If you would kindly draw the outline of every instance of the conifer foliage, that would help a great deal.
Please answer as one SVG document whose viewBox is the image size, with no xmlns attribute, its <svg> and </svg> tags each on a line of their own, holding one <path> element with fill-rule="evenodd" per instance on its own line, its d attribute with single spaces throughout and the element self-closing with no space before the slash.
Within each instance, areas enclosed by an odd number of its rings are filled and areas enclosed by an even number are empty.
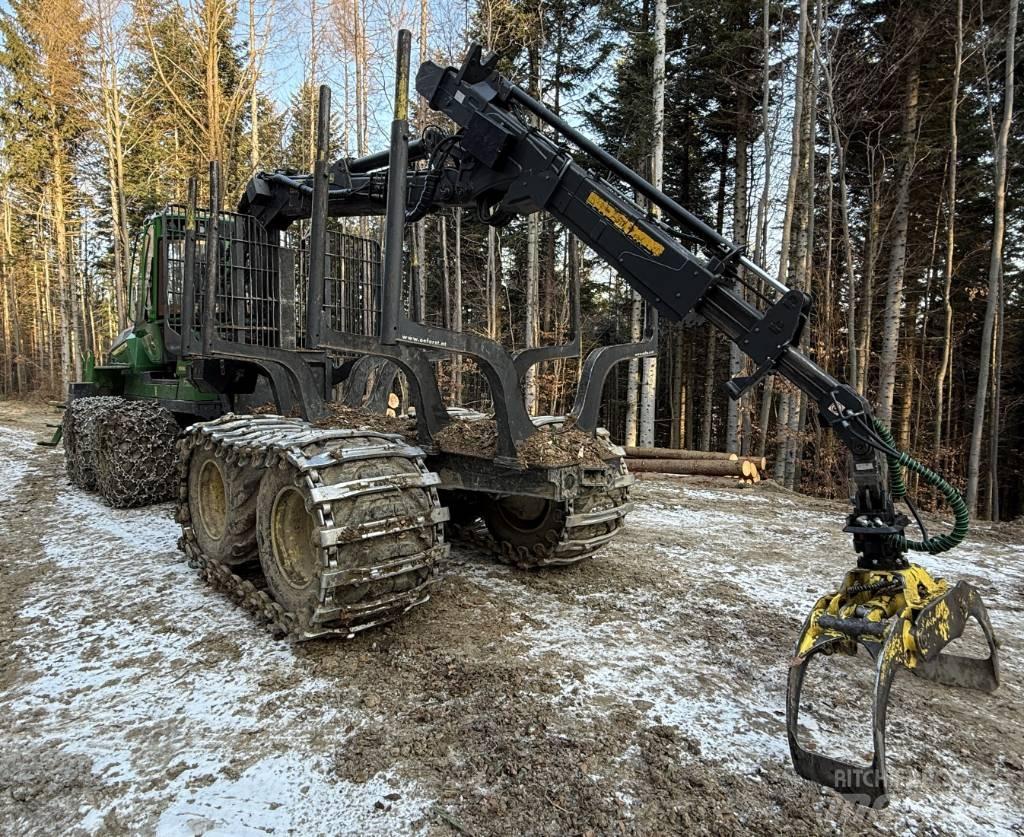
<svg viewBox="0 0 1024 837">
<path fill-rule="evenodd" d="M 1022 130 L 1013 49 L 1021 27 L 1016 0 L 929 2 L 925 0 L 695 0 L 658 6 L 659 0 L 426 0 L 401 7 L 369 0 L 284 5 L 265 0 L 11 0 L 0 17 L 0 396 L 57 395 L 131 318 L 128 309 L 132 238 L 144 216 L 183 198 L 186 179 L 220 159 L 229 204 L 257 168 L 309 169 L 317 85 L 333 87 L 332 156 L 357 156 L 386 146 L 394 30 L 405 25 L 417 32 L 417 57 L 456 63 L 471 39 L 502 53 L 501 70 L 646 177 L 661 177 L 665 191 L 739 243 L 771 272 L 814 295 L 815 311 L 802 346 L 820 365 L 866 392 L 898 441 L 966 490 L 978 515 L 1006 519 L 1024 512 L 1024 293 L 1022 280 Z M 582 301 L 584 350 L 635 337 L 648 313 L 624 283 L 566 230 L 542 214 L 490 229 L 469 212 L 449 210 L 420 221 L 410 233 L 412 300 L 426 321 L 474 330 L 516 349 L 569 339 L 572 287 Z M 742 354 L 707 327 L 663 323 L 657 364 L 624 364 L 609 377 L 602 420 L 617 439 L 769 456 L 775 478 L 795 488 L 841 497 L 846 493 L 844 452 L 819 424 L 812 405 L 783 381 L 769 381 L 733 405 L 720 389 L 727 378 L 750 370 Z M 578 362 L 544 363 L 527 384 L 526 400 L 535 413 L 564 413 L 573 402 Z M 447 360 L 438 368 L 451 401 L 486 409 L 490 395 L 471 365 Z M 655 78 L 664 73 L 664 142 L 657 143 Z M 444 125 L 417 102 L 415 128 Z M 380 235 L 373 219 L 351 222 L 363 235 Z M 663 69 L 657 28 L 664 7 Z"/>
</svg>

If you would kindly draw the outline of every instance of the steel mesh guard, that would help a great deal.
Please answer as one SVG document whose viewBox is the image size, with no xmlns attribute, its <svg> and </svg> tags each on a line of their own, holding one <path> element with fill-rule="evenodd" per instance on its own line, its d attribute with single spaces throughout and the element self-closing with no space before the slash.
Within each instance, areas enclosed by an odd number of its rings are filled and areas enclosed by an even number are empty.
<svg viewBox="0 0 1024 837">
<path fill-rule="evenodd" d="M 449 551 L 442 530 L 448 512 L 440 506 L 435 487 L 440 479 L 426 468 L 421 452 L 397 436 L 366 431 L 315 428 L 302 420 L 272 415 L 226 415 L 219 419 L 194 425 L 180 438 L 177 520 L 183 525 L 180 546 L 205 580 L 233 597 L 277 633 L 298 641 L 327 636 L 348 637 L 392 620 L 429 599 L 429 588 L 436 580 L 436 565 Z M 252 468 L 301 492 L 311 519 L 317 581 L 304 601 L 278 601 L 263 573 L 247 574 L 204 552 L 196 537 L 189 497 L 189 476 L 194 455 L 201 450 L 210 451 L 227 469 Z M 258 504 L 257 526 L 260 537 L 260 565 L 267 569 L 271 546 Z"/>
</svg>

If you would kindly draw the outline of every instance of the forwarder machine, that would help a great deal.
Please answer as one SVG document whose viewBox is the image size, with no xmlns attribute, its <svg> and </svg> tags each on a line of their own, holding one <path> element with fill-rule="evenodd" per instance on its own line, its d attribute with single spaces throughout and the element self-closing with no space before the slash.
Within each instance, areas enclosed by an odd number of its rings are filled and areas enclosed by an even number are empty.
<svg viewBox="0 0 1024 837">
<path fill-rule="evenodd" d="M 755 372 L 725 384 L 734 399 L 771 374 L 781 374 L 806 394 L 849 451 L 852 508 L 844 523 L 858 560 L 837 589 L 817 601 L 803 627 L 788 674 L 787 733 L 796 772 L 863 804 L 884 805 L 888 798 L 884 738 L 888 692 L 898 670 L 935 682 L 992 692 L 999 685 L 996 644 L 984 605 L 971 584 L 947 582 L 908 560 L 908 552 L 944 553 L 967 534 L 967 508 L 954 487 L 901 451 L 863 397 L 796 350 L 812 301 L 769 275 L 733 244 L 496 71 L 497 58 L 473 45 L 459 69 L 424 62 L 415 81 L 419 95 L 454 124 L 450 133 L 433 128 L 410 142 L 408 123 L 410 34 L 403 29 L 398 38 L 395 108 L 389 152 L 328 163 L 329 90 L 321 88 L 315 171 L 260 173 L 248 183 L 237 213 L 221 212 L 216 165 L 211 165 L 210 208 L 198 212 L 193 180 L 187 205 L 151 218 L 138 252 L 136 325 L 115 341 L 107 360 L 71 391 L 65 429 L 69 473 L 80 485 L 96 485 L 113 504 L 127 505 L 162 495 L 178 429 L 176 496 L 183 548 L 205 578 L 222 587 L 280 631 L 298 638 L 353 633 L 396 617 L 423 600 L 445 548 L 446 502 L 462 525 L 448 528 L 457 537 L 474 537 L 520 567 L 572 563 L 588 556 L 615 534 L 629 508 L 622 453 L 597 426 L 604 381 L 616 362 L 655 351 L 657 315 L 688 323 L 710 322 L 752 359 Z M 576 399 L 568 416 L 536 418 L 527 413 L 520 390 L 527 371 L 542 360 L 579 355 L 579 326 L 569 344 L 509 353 L 492 340 L 419 322 L 404 313 L 404 228 L 428 213 L 451 207 L 474 208 L 482 222 L 500 226 L 516 216 L 544 210 L 570 230 L 645 298 L 653 311 L 641 343 L 596 348 L 584 360 Z M 856 654 L 860 646 L 874 659 L 873 760 L 857 766 L 803 748 L 799 739 L 800 695 L 808 663 L 823 654 Z M 487 381 L 493 406 L 494 450 L 483 456 L 445 450 L 444 437 L 462 422 L 488 420 L 444 405 L 437 382 L 436 360 L 457 355 L 473 359 Z M 906 492 L 904 469 L 943 494 L 955 519 L 952 532 L 929 536 Z M 393 434 L 365 419 L 394 385 L 399 370 L 415 409 L 415 427 Z M 985 659 L 943 653 L 972 616 L 981 626 L 990 653 Z M 384 214 L 383 258 L 375 242 L 345 233 L 335 219 Z M 532 463 L 528 452 L 536 442 L 569 438 L 573 454 L 553 465 Z M 922 533 L 918 541 L 904 535 L 910 520 L 895 507 L 904 499 Z M 276 406 L 274 414 L 244 412 L 268 393 Z"/>
</svg>

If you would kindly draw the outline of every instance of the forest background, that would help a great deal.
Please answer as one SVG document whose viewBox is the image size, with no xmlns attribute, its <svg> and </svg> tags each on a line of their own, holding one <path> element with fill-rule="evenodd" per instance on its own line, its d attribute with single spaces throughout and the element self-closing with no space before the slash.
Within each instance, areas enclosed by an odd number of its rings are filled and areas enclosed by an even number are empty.
<svg viewBox="0 0 1024 837">
<path fill-rule="evenodd" d="M 1024 512 L 1024 315 L 1021 153 L 1018 0 L 691 0 L 679 4 L 658 0 L 416 0 L 21 0 L 0 5 L 0 397 L 57 396 L 128 322 L 133 234 L 152 210 L 182 200 L 188 176 L 204 176 L 209 159 L 221 160 L 230 203 L 258 169 L 311 169 L 317 84 L 331 84 L 335 101 L 332 142 L 337 156 L 360 156 L 386 147 L 395 31 L 404 26 L 416 32 L 416 58 L 457 64 L 471 39 L 501 52 L 503 72 L 728 236 L 785 283 L 812 293 L 816 306 L 802 345 L 818 364 L 867 393 L 900 445 L 958 484 L 979 516 L 1006 520 Z M 559 225 L 539 213 L 495 230 L 468 213 L 452 210 L 425 218 L 410 233 L 411 269 L 427 321 L 458 325 L 518 347 L 563 341 L 569 328 L 569 287 L 581 288 L 584 349 L 639 335 L 646 312 L 627 286 Z M 768 455 L 775 478 L 787 486 L 831 496 L 846 496 L 845 454 L 800 393 L 778 378 L 731 402 L 720 384 L 747 369 L 743 356 L 708 326 L 662 325 L 658 357 L 620 366 L 609 379 L 602 420 L 619 442 Z M 575 360 L 547 363 L 528 383 L 526 397 L 534 413 L 564 413 L 571 403 L 579 367 Z M 486 407 L 486 390 L 470 375 L 445 387 L 453 402 Z M 420 131 L 438 117 L 417 106 L 415 126 Z"/>
</svg>

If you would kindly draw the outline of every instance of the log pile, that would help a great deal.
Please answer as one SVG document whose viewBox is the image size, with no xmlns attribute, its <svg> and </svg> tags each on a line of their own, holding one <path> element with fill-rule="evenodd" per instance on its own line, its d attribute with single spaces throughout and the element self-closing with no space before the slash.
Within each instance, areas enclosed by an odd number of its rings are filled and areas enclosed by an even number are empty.
<svg viewBox="0 0 1024 837">
<path fill-rule="evenodd" d="M 730 477 L 746 484 L 759 483 L 764 477 L 767 464 L 765 457 L 741 457 L 734 453 L 728 453 L 658 448 L 626 447 L 626 465 L 632 473 L 654 473 Z"/>
</svg>

